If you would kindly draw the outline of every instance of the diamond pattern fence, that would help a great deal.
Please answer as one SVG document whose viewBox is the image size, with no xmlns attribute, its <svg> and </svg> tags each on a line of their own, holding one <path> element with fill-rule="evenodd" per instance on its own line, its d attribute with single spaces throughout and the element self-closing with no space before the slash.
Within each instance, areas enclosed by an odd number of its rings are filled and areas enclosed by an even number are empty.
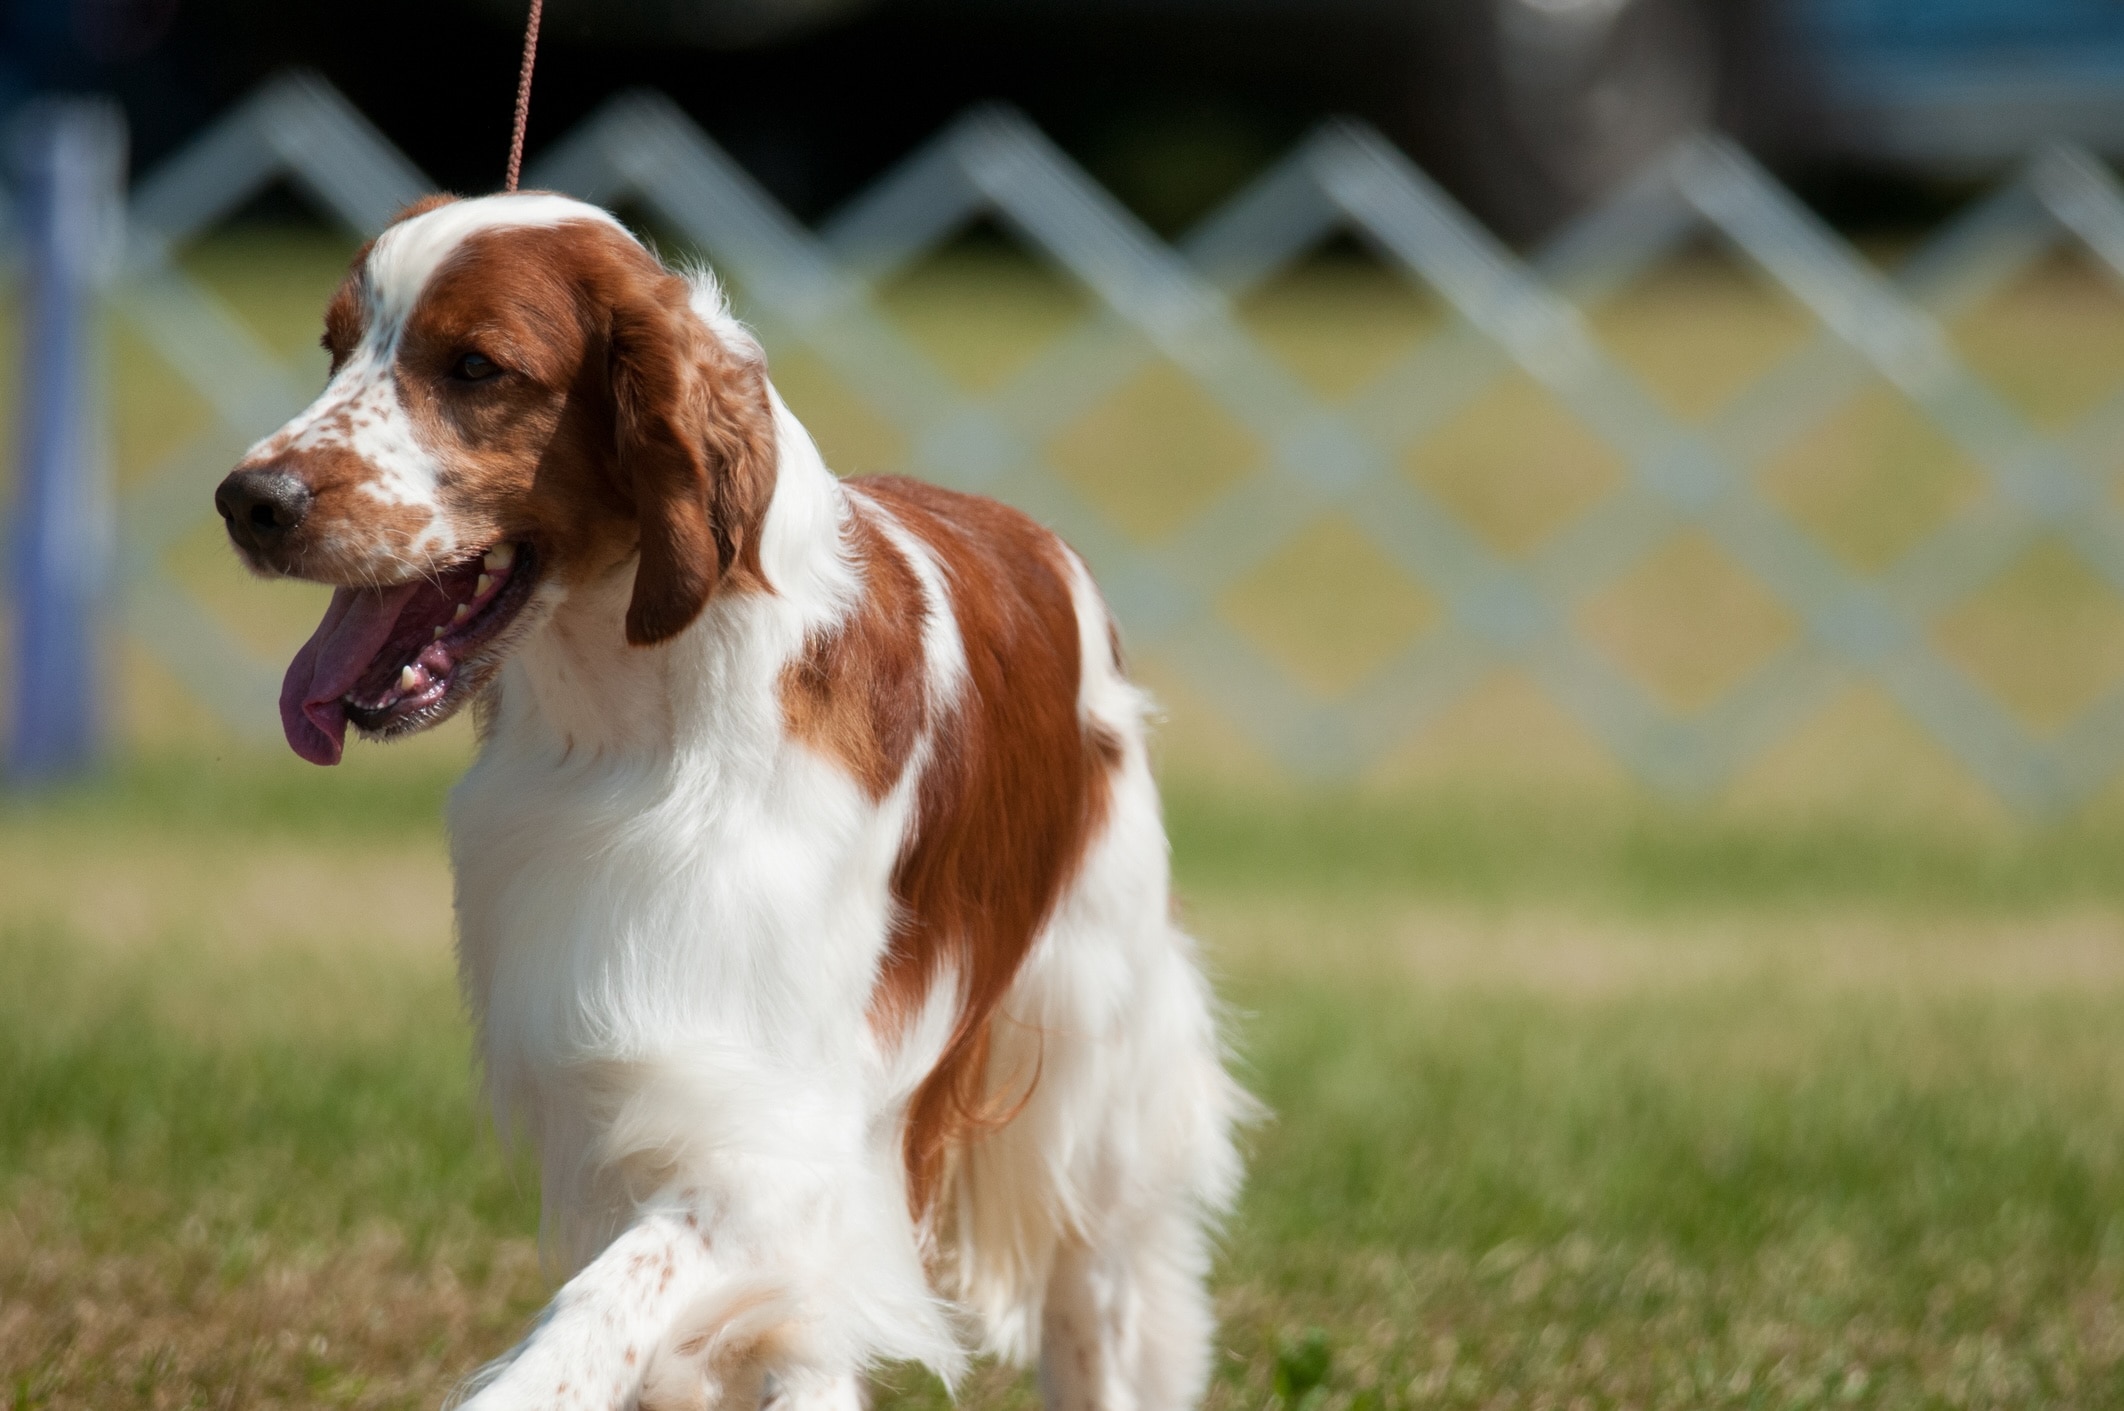
<svg viewBox="0 0 2124 1411">
<path fill-rule="evenodd" d="M 1351 123 L 1328 124 L 1173 246 L 1160 240 L 1021 117 L 1003 108 L 970 112 L 816 231 L 797 223 L 671 103 L 651 93 L 618 97 L 535 162 L 526 182 L 649 213 L 731 278 L 771 351 L 812 357 L 904 439 L 916 474 L 1010 500 L 1062 532 L 1093 564 L 1137 652 L 1179 676 L 1297 775 L 1356 776 L 1509 664 L 1659 793 L 1709 796 L 1852 683 L 1873 683 L 1998 796 L 2034 814 L 2070 808 L 2124 770 L 2124 686 L 2112 679 L 2053 728 L 2037 730 L 1940 643 L 1940 621 L 2042 545 L 2062 545 L 2114 594 L 2124 594 L 2124 519 L 2116 492 L 2124 387 L 2065 428 L 2038 429 L 1960 359 L 1946 326 L 2065 245 L 2124 282 L 2124 192 L 2107 169 L 2067 147 L 2038 153 L 2013 180 L 1884 276 L 1732 144 L 1709 134 L 1687 141 L 1527 262 L 1512 255 L 1377 134 Z M 109 307 L 213 408 L 213 422 L 122 497 L 118 597 L 124 627 L 216 712 L 244 731 L 270 731 L 279 663 L 261 660 L 166 572 L 165 552 L 208 514 L 208 490 L 242 447 L 302 405 L 312 393 L 174 254 L 268 185 L 285 181 L 353 232 L 372 233 L 429 183 L 328 86 L 301 76 L 270 84 L 134 189 L 126 265 Z M 1682 421 L 1595 335 L 1590 318 L 1685 247 L 1710 237 L 1803 310 L 1813 332 L 1703 423 Z M 1761 471 L 1876 386 L 1922 418 L 1981 481 L 1979 502 L 1944 513 L 1879 564 L 1858 568 L 1764 490 Z M 1619 483 L 1532 544 L 1503 549 L 1402 464 L 1505 379 L 1529 379 L 1613 454 Z M 1085 292 L 1088 313 L 995 385 L 969 391 L 884 313 L 887 284 L 982 220 L 994 221 Z M 1055 440 L 1156 363 L 1177 369 L 1260 453 L 1155 537 L 1128 532 L 1053 463 Z M 1256 571 L 1332 523 L 1435 607 L 1435 622 L 1330 691 L 1300 680 L 1223 609 Z M 1235 311 L 1242 300 L 1344 232 L 1447 310 L 1443 325 L 1348 396 L 1329 402 L 1269 351 Z M 1721 564 L 1791 624 L 1783 639 L 1706 700 L 1676 705 L 1584 629 L 1584 608 L 1681 543 Z"/>
</svg>

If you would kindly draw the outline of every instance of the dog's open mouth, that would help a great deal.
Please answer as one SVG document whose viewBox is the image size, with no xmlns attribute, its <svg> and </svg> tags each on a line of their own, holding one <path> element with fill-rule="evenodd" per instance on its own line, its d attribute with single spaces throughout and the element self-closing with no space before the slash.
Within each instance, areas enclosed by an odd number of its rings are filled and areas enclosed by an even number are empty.
<svg viewBox="0 0 2124 1411">
<path fill-rule="evenodd" d="M 323 766 L 338 763 L 348 722 L 367 735 L 390 736 L 421 729 L 447 718 L 491 673 L 494 653 L 488 651 L 528 601 L 535 581 L 535 564 L 529 546 L 503 544 L 430 578 L 381 589 L 338 588 L 319 627 L 291 663 L 281 694 L 281 713 L 288 742 L 300 757 Z"/>
</svg>

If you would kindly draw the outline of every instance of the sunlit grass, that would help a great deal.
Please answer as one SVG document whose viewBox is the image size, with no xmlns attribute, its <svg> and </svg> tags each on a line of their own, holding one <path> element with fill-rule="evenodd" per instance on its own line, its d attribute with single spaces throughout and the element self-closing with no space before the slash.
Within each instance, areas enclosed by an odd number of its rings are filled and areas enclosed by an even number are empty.
<svg viewBox="0 0 2124 1411">
<path fill-rule="evenodd" d="M 1212 1405 L 1222 1409 L 1536 1405 L 2110 1405 L 2124 1390 L 2124 1053 L 2113 1018 L 2124 998 L 2124 900 L 2100 830 L 1995 837 L 1785 832 L 1669 812 L 1570 817 L 1382 797 L 1248 796 L 1182 783 L 1171 792 L 1183 904 L 1230 1001 L 1241 1070 L 1275 1115 L 1250 1135 L 1251 1178 L 1216 1274 L 1225 1331 Z M 508 1344 L 546 1290 L 535 1263 L 536 1184 L 487 1134 L 452 985 L 438 807 L 450 764 L 370 753 L 339 775 L 249 758 L 139 762 L 92 789 L 0 815 L 0 1387 L 16 1407 L 434 1405 L 455 1375 Z M 938 1389 L 905 1371 L 887 1375 L 884 1407 L 941 1407 Z M 972 1406 L 1023 1406 L 1029 1388 L 992 1370 L 966 1390 Z"/>
<path fill-rule="evenodd" d="M 1212 895 L 1265 894 L 1330 905 L 1388 892 L 1469 904 L 1596 906 L 1629 910 L 1834 905 L 2004 915 L 2079 905 L 2124 906 L 2124 818 L 2105 808 L 2049 822 L 1914 821 L 1905 815 L 1771 813 L 1718 805 L 1662 804 L 1641 798 L 1560 800 L 1517 792 L 1241 786 L 1180 771 L 1165 781 L 1165 805 L 1182 889 Z M 228 747 L 122 758 L 88 781 L 48 795 L 0 796 L 0 882 L 13 880 L 18 902 L 72 855 L 88 869 L 138 870 L 175 839 L 194 849 L 328 857 L 347 848 L 439 855 L 443 799 L 470 755 L 469 733 L 463 721 L 408 744 L 354 745 L 338 769 L 316 770 L 277 748 Z M 145 853 L 122 852 L 133 838 L 147 840 Z"/>
</svg>

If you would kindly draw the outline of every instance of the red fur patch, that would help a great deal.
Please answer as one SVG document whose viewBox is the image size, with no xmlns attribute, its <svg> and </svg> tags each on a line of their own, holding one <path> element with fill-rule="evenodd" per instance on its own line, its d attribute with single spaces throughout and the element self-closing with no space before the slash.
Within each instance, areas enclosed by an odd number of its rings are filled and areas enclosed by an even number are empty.
<svg viewBox="0 0 2124 1411">
<path fill-rule="evenodd" d="M 967 678 L 957 701 L 933 703 L 930 724 L 935 740 L 918 789 L 917 815 L 892 880 L 901 921 L 886 954 L 871 1002 L 873 1021 L 886 1030 L 905 1027 L 943 974 L 957 977 L 959 1012 L 941 1058 L 914 1095 L 903 1136 L 911 1206 L 919 1218 L 937 1196 L 953 1147 L 1012 1114 L 995 1110 L 986 1084 L 991 1020 L 1105 815 L 1115 742 L 1079 715 L 1080 636 L 1065 551 L 1051 533 L 999 503 L 904 479 L 874 477 L 853 484 L 883 505 L 940 562 L 967 658 Z"/>
<path fill-rule="evenodd" d="M 875 521 L 876 513 L 860 497 L 853 497 L 849 548 L 863 580 L 862 596 L 854 611 L 830 633 L 819 635 L 783 672 L 780 690 L 785 729 L 793 737 L 842 764 L 873 802 L 881 801 L 899 779 L 927 720 L 928 703 L 924 678 L 922 589 L 913 569 Z"/>
</svg>

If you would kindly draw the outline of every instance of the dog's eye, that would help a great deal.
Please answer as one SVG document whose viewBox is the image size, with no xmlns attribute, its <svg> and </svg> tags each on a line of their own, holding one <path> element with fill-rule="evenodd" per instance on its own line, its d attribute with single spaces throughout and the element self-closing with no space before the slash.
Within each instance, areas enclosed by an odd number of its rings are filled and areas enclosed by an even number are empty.
<svg viewBox="0 0 2124 1411">
<path fill-rule="evenodd" d="M 470 352 L 461 356 L 453 367 L 452 374 L 458 380 L 476 382 L 490 378 L 500 371 L 498 365 L 484 355 L 476 352 Z"/>
</svg>

